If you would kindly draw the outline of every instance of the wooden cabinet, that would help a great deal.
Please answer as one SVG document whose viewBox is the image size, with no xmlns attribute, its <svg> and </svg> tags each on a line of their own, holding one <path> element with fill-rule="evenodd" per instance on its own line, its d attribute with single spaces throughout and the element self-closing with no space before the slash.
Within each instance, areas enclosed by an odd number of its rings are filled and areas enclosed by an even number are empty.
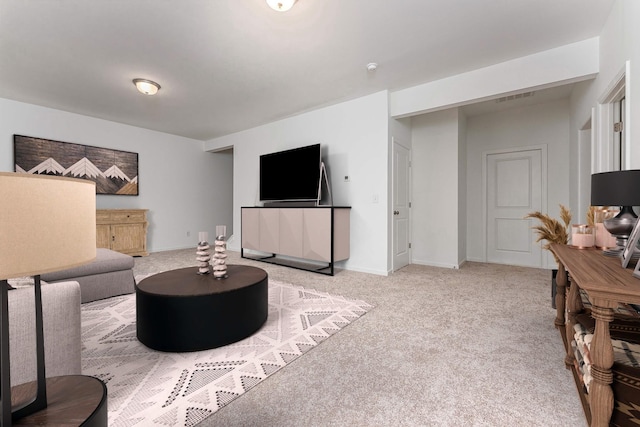
<svg viewBox="0 0 640 427">
<path fill-rule="evenodd" d="M 278 255 L 303 259 L 329 264 L 313 270 L 326 274 L 333 274 L 333 266 L 335 262 L 349 259 L 350 243 L 350 207 L 325 207 L 321 206 L 308 208 L 286 207 L 242 207 L 242 222 L 241 253 L 243 257 L 278 263 Z M 245 256 L 244 249 L 268 253 L 268 256 Z"/>
<path fill-rule="evenodd" d="M 146 237 L 148 223 L 146 217 L 147 210 L 143 209 L 107 209 L 105 210 L 97 210 L 96 215 L 96 242 L 98 248 L 107 248 L 115 251 L 134 256 L 148 256 L 147 250 Z"/>
</svg>

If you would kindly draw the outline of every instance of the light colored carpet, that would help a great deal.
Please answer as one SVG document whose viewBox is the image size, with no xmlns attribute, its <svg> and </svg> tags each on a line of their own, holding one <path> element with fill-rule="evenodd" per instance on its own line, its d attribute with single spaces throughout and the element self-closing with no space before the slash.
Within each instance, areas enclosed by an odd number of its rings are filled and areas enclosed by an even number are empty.
<svg viewBox="0 0 640 427">
<path fill-rule="evenodd" d="M 550 270 L 467 262 L 460 270 L 411 265 L 387 277 L 342 270 L 333 277 L 241 259 L 238 253 L 230 252 L 229 263 L 244 263 L 264 268 L 273 279 L 369 302 L 376 308 L 310 352 L 296 360 L 202 422 L 202 426 L 568 426 L 587 426 L 571 373 L 565 369 L 563 344 L 558 331 L 553 326 L 555 315 L 550 303 Z M 194 249 L 156 253 L 144 258 L 136 258 L 136 275 L 194 265 Z"/>
<path fill-rule="evenodd" d="M 102 379 L 107 384 L 108 394 L 109 425 L 114 426 L 193 426 L 246 392 L 263 380 L 341 330 L 373 307 L 366 303 L 283 283 L 270 279 L 268 319 L 258 332 L 246 339 L 220 348 L 196 352 L 170 353 L 151 350 L 139 342 L 136 337 L 135 295 L 128 295 L 82 304 L 82 373 Z"/>
</svg>

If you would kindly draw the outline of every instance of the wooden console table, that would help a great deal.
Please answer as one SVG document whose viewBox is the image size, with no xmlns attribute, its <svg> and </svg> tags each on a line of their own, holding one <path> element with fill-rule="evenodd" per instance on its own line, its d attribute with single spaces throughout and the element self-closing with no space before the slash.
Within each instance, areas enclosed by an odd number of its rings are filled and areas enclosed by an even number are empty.
<svg viewBox="0 0 640 427">
<path fill-rule="evenodd" d="M 556 301 L 557 315 L 554 323 L 560 330 L 565 345 L 566 353 L 565 364 L 573 370 L 585 412 L 591 426 L 602 427 L 609 425 L 614 406 L 614 396 L 611 386 L 613 379 L 611 368 L 614 362 L 614 354 L 608 324 L 613 320 L 614 310 L 621 302 L 626 303 L 640 304 L 640 280 L 633 277 L 631 269 L 623 269 L 619 257 L 606 257 L 597 249 L 578 249 L 566 245 L 552 244 L 550 249 L 560 261 L 557 279 L 557 290 Z M 595 329 L 590 349 L 592 381 L 588 397 L 583 392 L 573 365 L 574 357 L 571 345 L 576 317 L 583 309 L 579 288 L 585 291 L 592 306 L 592 316 L 595 320 Z M 568 285 L 565 272 L 569 273 L 571 280 L 568 295 L 564 294 Z"/>
</svg>

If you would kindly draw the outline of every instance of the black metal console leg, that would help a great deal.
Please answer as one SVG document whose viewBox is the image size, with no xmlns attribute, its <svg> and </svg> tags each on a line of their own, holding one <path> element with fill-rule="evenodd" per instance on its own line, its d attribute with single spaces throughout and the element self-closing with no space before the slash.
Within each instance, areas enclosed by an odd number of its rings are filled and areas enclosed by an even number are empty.
<svg viewBox="0 0 640 427">
<path fill-rule="evenodd" d="M 36 395 L 33 400 L 17 408 L 13 412 L 13 420 L 17 420 L 41 410 L 47 407 L 45 366 L 44 349 L 43 322 L 41 292 L 41 284 L 40 275 L 35 275 L 34 280 L 35 319 L 36 337 L 36 356 L 37 378 L 37 386 Z"/>
<path fill-rule="evenodd" d="M 11 426 L 11 421 L 12 417 L 11 410 L 11 384 L 10 379 L 9 346 L 8 304 L 8 283 L 5 279 L 0 282 L 0 365 L 0 425 L 5 426 Z"/>
</svg>

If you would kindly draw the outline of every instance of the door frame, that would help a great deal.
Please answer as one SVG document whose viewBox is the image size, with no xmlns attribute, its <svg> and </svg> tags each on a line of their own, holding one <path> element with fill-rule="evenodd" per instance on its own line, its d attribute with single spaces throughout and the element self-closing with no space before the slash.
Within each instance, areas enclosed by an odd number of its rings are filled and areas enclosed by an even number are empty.
<svg viewBox="0 0 640 427">
<path fill-rule="evenodd" d="M 609 83 L 598 100 L 595 111 L 592 115 L 594 126 L 595 143 L 592 149 L 593 153 L 592 163 L 593 167 L 592 173 L 614 171 L 614 133 L 613 129 L 614 117 L 614 104 L 622 98 L 626 99 L 625 115 L 623 119 L 624 125 L 625 141 L 624 164 L 620 166 L 620 170 L 631 169 L 632 160 L 631 139 L 631 114 L 629 101 L 631 97 L 630 88 L 630 61 L 626 61 L 624 66 Z"/>
<path fill-rule="evenodd" d="M 394 159 L 395 145 L 397 144 L 407 149 L 409 161 L 409 170 L 407 186 L 408 186 L 407 190 L 409 197 L 408 205 L 411 206 L 412 200 L 412 181 L 413 177 L 412 168 L 412 147 L 402 143 L 392 136 L 391 141 L 391 207 L 390 211 L 393 211 L 395 198 L 395 164 Z M 391 238 L 389 242 L 390 246 L 391 262 L 391 272 L 395 272 L 397 269 L 395 265 L 395 257 L 394 250 L 395 234 L 394 219 L 391 213 Z M 412 209 L 409 207 L 407 216 L 409 240 L 411 239 L 412 231 Z M 409 255 L 409 265 L 412 261 L 412 253 L 411 242 L 409 242 L 409 247 L 407 248 Z"/>
<path fill-rule="evenodd" d="M 547 188 L 547 144 L 512 147 L 483 151 L 482 154 L 482 259 L 486 264 L 488 257 L 487 251 L 488 239 L 487 233 L 488 209 L 487 196 L 488 174 L 487 168 L 488 156 L 498 154 L 504 154 L 521 152 L 537 150 L 541 150 L 541 173 L 542 177 L 541 190 L 541 209 L 543 213 L 547 212 L 547 199 L 548 195 Z M 547 265 L 543 257 L 542 268 Z"/>
</svg>

